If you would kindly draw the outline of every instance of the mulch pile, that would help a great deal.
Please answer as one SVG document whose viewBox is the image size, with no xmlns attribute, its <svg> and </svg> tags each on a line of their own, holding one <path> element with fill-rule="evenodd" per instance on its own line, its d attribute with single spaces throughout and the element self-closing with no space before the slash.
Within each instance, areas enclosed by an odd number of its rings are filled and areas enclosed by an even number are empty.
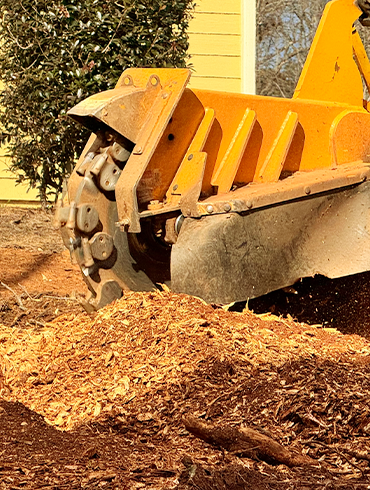
<svg viewBox="0 0 370 490">
<path fill-rule="evenodd" d="M 195 298 L 160 291 L 151 293 L 130 293 L 122 300 L 101 310 L 92 318 L 88 315 L 65 315 L 44 326 L 39 324 L 29 329 L 0 328 L 0 347 L 4 384 L 1 394 L 9 400 L 20 401 L 30 408 L 45 416 L 48 422 L 61 428 L 68 429 L 128 403 L 144 393 L 156 394 L 158 390 L 165 391 L 185 377 L 192 383 L 192 374 L 210 359 L 217 359 L 221 366 L 239 364 L 251 369 L 267 364 L 279 367 L 288 362 L 303 358 L 307 361 L 318 355 L 322 361 L 328 360 L 335 361 L 344 356 L 349 360 L 360 355 L 367 357 L 370 353 L 370 343 L 357 336 L 347 337 L 332 329 L 317 328 L 284 320 L 271 321 L 272 316 L 266 315 L 267 322 L 249 312 L 241 314 L 210 306 Z M 207 391 L 202 393 L 210 408 L 216 401 L 208 398 Z M 141 417 L 148 418 L 153 415 L 146 411 Z M 227 392 L 219 395 L 226 398 Z"/>
<path fill-rule="evenodd" d="M 179 488 L 184 489 L 253 488 L 366 488 L 370 483 L 368 443 L 370 432 L 370 342 L 356 335 L 344 335 L 332 329 L 280 319 L 271 315 L 255 315 L 249 311 L 239 313 L 208 305 L 195 298 L 157 291 L 150 293 L 127 293 L 123 299 L 103 309 L 93 316 L 69 314 L 43 325 L 30 325 L 26 328 L 0 326 L 1 392 L 7 414 L 19 401 L 25 409 L 43 416 L 50 426 L 66 431 L 65 436 L 76 441 L 89 436 L 96 452 L 105 463 L 105 468 L 92 471 L 103 471 L 95 484 L 108 488 Z M 266 433 L 284 445 L 317 460 L 315 467 L 289 469 L 283 465 L 276 467 L 226 453 L 192 437 L 184 428 L 182 417 L 192 415 L 206 421 L 232 426 L 248 426 Z M 75 482 L 81 483 L 76 469 Z M 75 450 L 82 455 L 81 446 Z M 110 440 L 110 450 L 105 445 Z"/>
</svg>

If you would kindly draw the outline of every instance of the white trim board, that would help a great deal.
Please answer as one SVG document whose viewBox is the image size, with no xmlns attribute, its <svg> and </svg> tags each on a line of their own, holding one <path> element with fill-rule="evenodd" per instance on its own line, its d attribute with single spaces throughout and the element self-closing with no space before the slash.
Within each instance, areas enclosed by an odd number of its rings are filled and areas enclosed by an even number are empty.
<svg viewBox="0 0 370 490">
<path fill-rule="evenodd" d="M 256 0 L 241 0 L 242 4 L 241 13 L 241 20 L 242 24 L 241 29 L 241 52 L 242 54 L 241 59 L 241 92 L 247 94 L 255 94 L 256 90 L 256 75 L 255 77 L 256 68 Z"/>
</svg>

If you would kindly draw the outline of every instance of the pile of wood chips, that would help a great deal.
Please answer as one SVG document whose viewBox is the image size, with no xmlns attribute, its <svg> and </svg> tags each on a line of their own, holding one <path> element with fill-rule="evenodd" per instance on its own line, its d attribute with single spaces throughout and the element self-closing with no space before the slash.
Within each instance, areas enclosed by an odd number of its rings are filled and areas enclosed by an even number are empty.
<svg viewBox="0 0 370 490">
<path fill-rule="evenodd" d="M 213 356 L 259 367 L 263 365 L 281 366 L 287 362 L 318 357 L 323 360 L 336 361 L 344 356 L 347 360 L 364 358 L 370 354 L 370 342 L 358 336 L 346 336 L 335 330 L 301 324 L 268 315 L 258 316 L 248 311 L 237 313 L 220 307 L 208 305 L 198 299 L 165 291 L 146 293 L 128 293 L 120 300 L 106 307 L 93 316 L 86 314 L 62 316 L 44 326 L 33 326 L 25 329 L 11 328 L 0 324 L 0 358 L 2 374 L 0 381 L 0 396 L 7 401 L 17 401 L 44 416 L 47 422 L 63 430 L 69 430 L 84 422 L 90 421 L 129 405 L 136 398 L 152 391 L 153 399 L 157 393 L 166 393 L 170 387 L 179 383 L 179 379 L 196 371 L 204 360 Z M 144 411 L 141 418 L 145 421 L 148 415 Z"/>
</svg>

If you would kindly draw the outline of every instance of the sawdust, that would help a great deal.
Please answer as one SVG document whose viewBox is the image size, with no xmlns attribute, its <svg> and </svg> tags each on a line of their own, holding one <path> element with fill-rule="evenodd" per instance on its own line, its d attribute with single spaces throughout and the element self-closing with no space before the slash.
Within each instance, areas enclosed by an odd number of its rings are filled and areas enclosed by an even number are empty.
<svg viewBox="0 0 370 490">
<path fill-rule="evenodd" d="M 268 315 L 258 317 L 249 312 L 237 313 L 206 305 L 199 299 L 157 291 L 152 293 L 127 293 L 123 299 L 101 310 L 93 317 L 86 314 L 63 316 L 42 327 L 38 325 L 23 329 L 1 326 L 0 331 L 0 353 L 3 372 L 3 386 L 0 393 L 7 401 L 19 401 L 44 416 L 48 422 L 62 429 L 70 429 L 83 422 L 89 421 L 129 403 L 143 393 L 168 390 L 169 385 L 178 383 L 180 376 L 187 375 L 190 381 L 192 375 L 206 359 L 214 357 L 257 367 L 268 364 L 277 367 L 301 358 L 309 360 L 318 355 L 322 361 L 365 357 L 370 355 L 370 342 L 357 336 L 345 336 L 333 329 L 312 327 Z M 152 418 L 154 414 L 144 409 L 141 416 L 143 420 Z"/>
<path fill-rule="evenodd" d="M 92 316 L 79 312 L 73 291 L 81 292 L 82 281 L 76 267 L 70 264 L 68 253 L 57 254 L 49 233 L 51 220 L 31 213 L 23 219 L 16 209 L 3 219 L 3 232 L 0 240 L 2 277 L 20 298 L 24 309 L 18 305 L 16 296 L 5 288 L 0 289 L 0 391 L 0 445 L 3 449 L 0 464 L 0 488 L 126 488 L 221 490 L 301 488 L 366 488 L 370 483 L 368 444 L 370 433 L 370 382 L 369 341 L 356 335 L 344 335 L 333 329 L 294 322 L 288 313 L 327 311 L 328 326 L 339 325 L 342 332 L 365 332 L 368 321 L 368 291 L 366 274 L 345 278 L 341 287 L 334 281 L 325 281 L 314 294 L 314 279 L 306 291 L 304 281 L 293 290 L 281 291 L 286 319 L 267 314 L 238 313 L 216 306 L 210 306 L 197 299 L 168 292 L 129 293 L 121 300 Z M 194 438 L 184 429 L 182 417 L 190 414 L 215 424 L 253 427 L 299 453 L 306 454 L 317 461 L 317 466 L 308 469 L 277 467 L 229 454 Z M 259 311 L 273 310 L 279 312 L 275 297 Z M 318 323 L 321 316 L 312 314 L 306 321 Z M 50 237 L 42 246 L 43 234 Z M 20 226 L 29 218 L 22 232 Z M 295 309 L 287 308 L 294 301 Z"/>
</svg>

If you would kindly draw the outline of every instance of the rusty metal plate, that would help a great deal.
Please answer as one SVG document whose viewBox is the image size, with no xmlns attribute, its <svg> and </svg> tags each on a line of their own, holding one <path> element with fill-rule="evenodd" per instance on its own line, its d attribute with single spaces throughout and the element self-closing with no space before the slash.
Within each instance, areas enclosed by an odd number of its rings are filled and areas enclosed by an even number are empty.
<svg viewBox="0 0 370 490">
<path fill-rule="evenodd" d="M 185 218 L 176 244 L 172 246 L 171 265 L 171 286 L 174 291 L 201 297 L 207 302 L 224 304 L 256 297 L 292 284 L 302 277 L 320 274 L 333 278 L 370 270 L 370 230 L 369 226 L 370 184 L 366 182 L 356 186 L 240 214 L 234 213 L 204 217 L 200 219 Z"/>
</svg>

